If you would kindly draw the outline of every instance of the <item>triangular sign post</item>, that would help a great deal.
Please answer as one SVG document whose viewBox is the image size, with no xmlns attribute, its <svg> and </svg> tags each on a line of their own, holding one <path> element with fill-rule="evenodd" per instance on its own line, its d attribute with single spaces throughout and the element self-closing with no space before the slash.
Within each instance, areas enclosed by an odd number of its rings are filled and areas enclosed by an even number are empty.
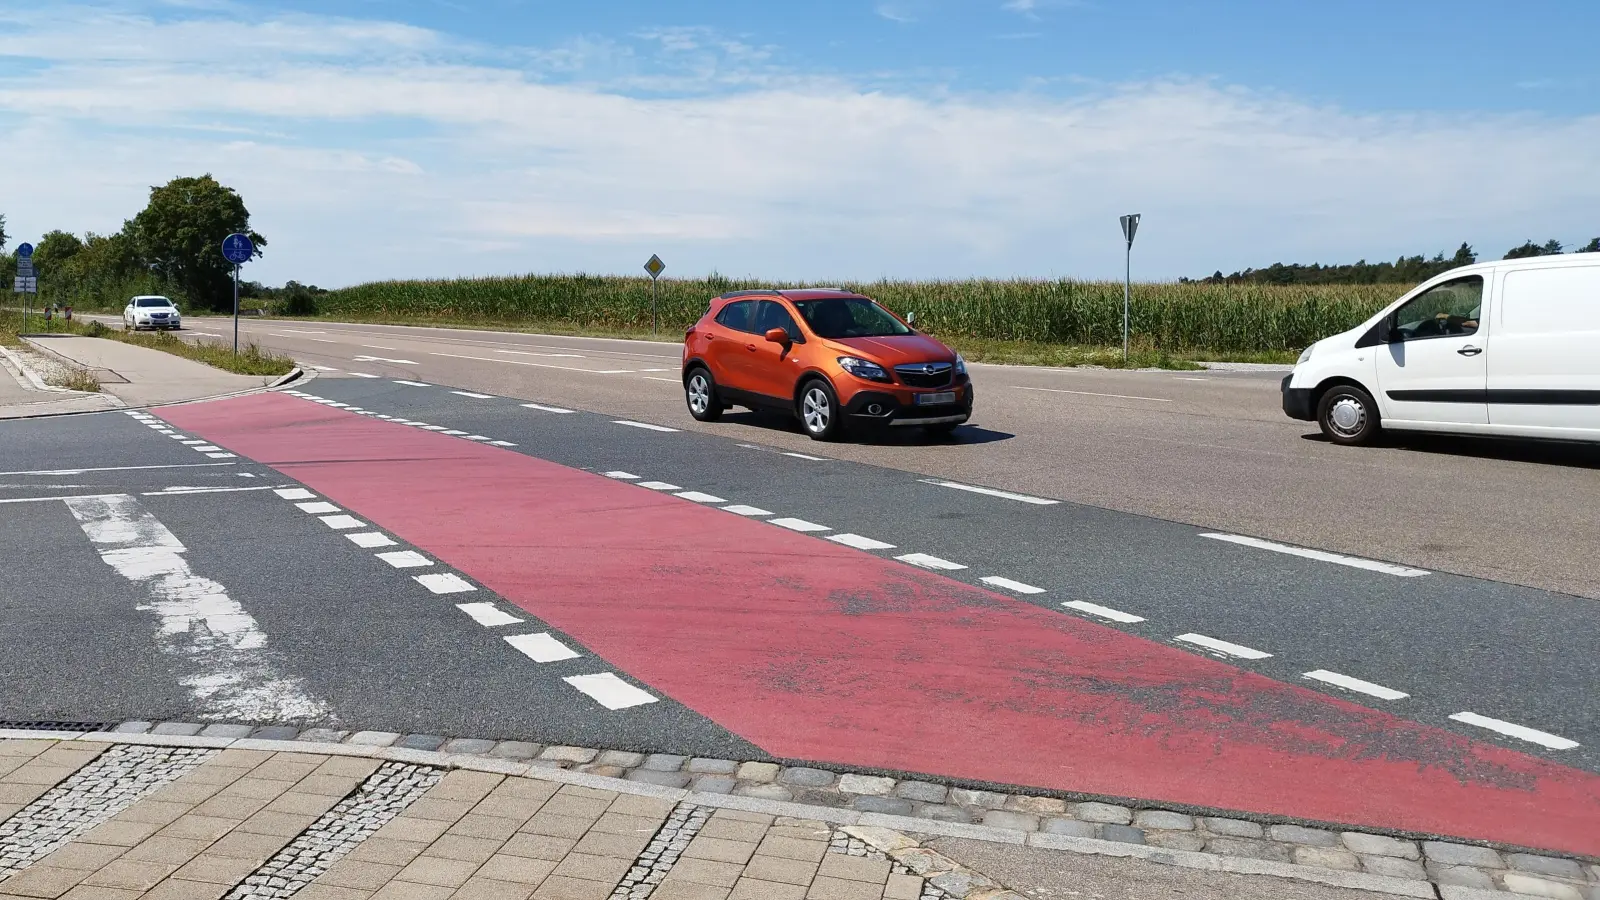
<svg viewBox="0 0 1600 900">
<path fill-rule="evenodd" d="M 1127 361 L 1129 354 L 1131 295 L 1131 249 L 1141 218 L 1140 214 L 1121 215 L 1120 220 L 1123 235 L 1126 241 L 1125 270 L 1124 333 L 1124 361 Z"/>
</svg>

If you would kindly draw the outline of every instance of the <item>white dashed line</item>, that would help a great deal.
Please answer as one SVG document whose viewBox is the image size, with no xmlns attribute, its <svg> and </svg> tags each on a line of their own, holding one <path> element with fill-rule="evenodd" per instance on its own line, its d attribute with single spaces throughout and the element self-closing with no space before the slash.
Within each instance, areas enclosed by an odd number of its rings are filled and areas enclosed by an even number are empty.
<svg viewBox="0 0 1600 900">
<path fill-rule="evenodd" d="M 795 452 L 783 452 L 782 455 L 794 458 L 810 461 L 827 461 L 826 458 Z"/>
<path fill-rule="evenodd" d="M 395 551 L 375 554 L 377 557 L 395 568 L 409 568 L 424 567 L 432 565 L 432 561 L 415 551 Z"/>
<path fill-rule="evenodd" d="M 358 546 L 369 549 L 380 547 L 396 546 L 396 542 L 385 535 L 377 532 L 347 533 L 346 537 Z"/>
<path fill-rule="evenodd" d="M 642 481 L 637 482 L 638 486 L 657 491 L 677 491 L 682 490 L 681 486 L 659 481 Z"/>
<path fill-rule="evenodd" d="M 194 450 L 201 452 L 217 452 L 222 450 L 222 448 L 218 446 L 210 444 L 203 444 L 194 446 Z"/>
<path fill-rule="evenodd" d="M 1045 593 L 1045 590 L 1031 585 L 999 576 L 989 576 L 979 579 L 984 583 L 1022 594 L 1036 594 Z"/>
<path fill-rule="evenodd" d="M 491 603 L 483 602 L 477 603 L 458 604 L 457 608 L 466 613 L 479 624 L 488 627 L 499 627 L 509 625 L 520 624 L 522 620 L 505 613 Z"/>
<path fill-rule="evenodd" d="M 1429 571 L 1388 563 L 1287 545 L 1249 537 L 1218 533 L 1202 533 L 1200 537 L 1316 560 L 1402 577 L 1415 577 L 1429 575 Z"/>
<path fill-rule="evenodd" d="M 322 521 L 331 528 L 338 530 L 367 527 L 364 523 L 349 515 L 332 515 L 320 517 Z"/>
<path fill-rule="evenodd" d="M 491 437 L 480 435 L 467 435 L 466 440 L 485 442 L 491 440 Z"/>
<path fill-rule="evenodd" d="M 717 497 L 713 495 L 695 491 L 685 491 L 675 494 L 677 497 L 699 503 L 721 504 L 727 502 L 726 498 Z"/>
<path fill-rule="evenodd" d="M 449 436 L 466 436 L 468 432 L 460 430 L 451 429 L 443 432 L 442 433 Z"/>
<path fill-rule="evenodd" d="M 419 387 L 431 387 L 431 384 L 402 380 L 396 380 L 392 382 L 401 385 Z"/>
<path fill-rule="evenodd" d="M 752 517 L 760 517 L 772 515 L 771 511 L 766 510 L 752 506 L 736 504 L 722 507 L 723 510 L 738 515 Z"/>
<path fill-rule="evenodd" d="M 430 355 L 453 358 L 537 367 L 580 372 L 588 374 L 626 374 L 635 370 L 590 370 L 578 367 L 491 358 L 436 352 L 430 352 Z"/>
<path fill-rule="evenodd" d="M 920 479 L 925 483 L 943 487 L 1036 505 L 1052 505 L 1059 504 L 1058 500 L 1030 496 L 989 488 L 933 479 Z"/>
<path fill-rule="evenodd" d="M 342 511 L 339 507 L 331 503 L 320 501 L 313 502 L 304 502 L 295 504 L 301 511 L 311 514 L 321 514 L 336 513 Z"/>
<path fill-rule="evenodd" d="M 437 432 L 447 431 L 448 430 L 447 426 L 431 425 L 422 425 L 422 429 Z"/>
<path fill-rule="evenodd" d="M 587 358 L 580 354 L 568 353 L 551 353 L 524 351 L 500 349 L 493 352 L 508 354 L 523 355 L 544 358 Z"/>
<path fill-rule="evenodd" d="M 880 550 L 895 549 L 895 545 L 877 540 L 849 533 L 828 536 L 828 540 L 858 549 L 865 550 Z"/>
<path fill-rule="evenodd" d="M 534 661 L 540 663 L 548 663 L 577 658 L 581 655 L 546 633 L 508 636 L 505 641 Z"/>
<path fill-rule="evenodd" d="M 515 443 L 501 440 L 489 441 L 491 445 L 505 448 L 518 446 Z"/>
<path fill-rule="evenodd" d="M 641 376 L 647 380 L 653 380 L 670 383 L 678 384 L 680 379 L 657 376 L 645 375 Z"/>
<path fill-rule="evenodd" d="M 455 395 L 475 399 L 494 399 L 493 395 L 488 395 L 465 391 L 454 390 L 449 392 Z"/>
<path fill-rule="evenodd" d="M 606 477 L 619 480 L 636 480 L 641 477 L 630 473 L 622 471 L 610 471 L 602 474 Z"/>
<path fill-rule="evenodd" d="M 184 445 L 198 448 L 198 446 L 206 443 L 205 441 L 192 439 L 181 441 Z"/>
<path fill-rule="evenodd" d="M 474 586 L 453 573 L 430 573 L 422 575 L 413 576 L 414 580 L 436 594 L 443 594 L 469 592 L 477 590 Z"/>
<path fill-rule="evenodd" d="M 1305 673 L 1303 677 L 1329 684 L 1349 690 L 1386 700 L 1396 700 L 1408 698 L 1409 694 L 1369 682 L 1326 670 L 1318 670 Z"/>
<path fill-rule="evenodd" d="M 236 455 L 228 452 L 211 452 L 206 454 L 207 457 L 213 459 L 221 459 L 236 458 Z"/>
<path fill-rule="evenodd" d="M 355 377 L 373 379 L 381 378 L 381 376 L 377 375 L 359 372 L 349 372 L 348 374 Z"/>
<path fill-rule="evenodd" d="M 1555 750 L 1569 750 L 1579 746 L 1578 742 L 1555 735 L 1500 720 L 1494 719 L 1470 712 L 1462 712 L 1448 716 L 1452 720 L 1479 727 Z"/>
<path fill-rule="evenodd" d="M 1175 640 L 1203 648 L 1226 656 L 1245 659 L 1256 660 L 1270 658 L 1272 654 L 1244 646 L 1198 634 L 1191 633 L 1177 636 Z"/>
<path fill-rule="evenodd" d="M 545 412 L 560 414 L 569 414 L 574 413 L 574 410 L 548 406 L 531 403 L 521 404 L 522 407 Z"/>
<path fill-rule="evenodd" d="M 624 681 L 612 673 L 575 676 L 562 679 L 609 710 L 617 710 L 657 702 L 658 698 Z"/>
<path fill-rule="evenodd" d="M 1132 624 L 1146 621 L 1144 617 L 1138 616 L 1115 609 L 1086 601 L 1069 601 L 1061 604 L 1065 607 L 1089 614 L 1097 617 L 1126 624 Z"/>
<path fill-rule="evenodd" d="M 828 527 L 797 518 L 778 518 L 770 520 L 771 524 L 801 532 L 818 532 L 832 530 Z"/>
<path fill-rule="evenodd" d="M 628 420 L 614 420 L 613 423 L 630 427 L 659 432 L 676 433 L 679 429 L 647 423 L 639 422 Z"/>
<path fill-rule="evenodd" d="M 273 492 L 281 498 L 287 500 L 301 500 L 314 499 L 316 495 L 308 490 L 301 488 L 287 488 L 283 489 L 277 489 Z"/>
<path fill-rule="evenodd" d="M 1045 392 L 1124 399 L 1149 401 L 1154 402 L 1175 402 L 1171 399 L 1103 393 L 1058 389 L 1018 386 L 1014 386 L 1016 389 Z"/>
<path fill-rule="evenodd" d="M 922 553 L 912 553 L 895 557 L 900 561 L 920 567 L 935 570 L 952 571 L 966 569 L 967 566 Z"/>
</svg>

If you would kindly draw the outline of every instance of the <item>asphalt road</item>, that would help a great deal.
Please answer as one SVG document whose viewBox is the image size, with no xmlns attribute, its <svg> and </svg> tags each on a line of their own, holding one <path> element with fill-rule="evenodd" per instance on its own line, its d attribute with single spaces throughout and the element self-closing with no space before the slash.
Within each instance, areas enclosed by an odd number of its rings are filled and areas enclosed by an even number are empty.
<svg viewBox="0 0 1600 900">
<path fill-rule="evenodd" d="M 1600 599 L 1600 517 L 1600 449 L 1589 446 L 1406 436 L 1381 447 L 1345 448 L 1325 443 L 1314 427 L 1282 416 L 1276 373 L 1064 370 L 974 365 L 978 402 L 973 422 L 947 441 L 929 442 L 916 433 L 829 445 L 828 456 L 1317 548 Z M 782 417 L 737 413 L 712 426 L 693 422 L 681 402 L 676 344 L 423 328 L 242 320 L 242 334 L 332 374 L 353 372 L 419 380 L 642 420 L 813 454 L 818 448 Z M 190 333 L 203 339 L 230 334 L 230 321 L 193 319 Z"/>
</svg>

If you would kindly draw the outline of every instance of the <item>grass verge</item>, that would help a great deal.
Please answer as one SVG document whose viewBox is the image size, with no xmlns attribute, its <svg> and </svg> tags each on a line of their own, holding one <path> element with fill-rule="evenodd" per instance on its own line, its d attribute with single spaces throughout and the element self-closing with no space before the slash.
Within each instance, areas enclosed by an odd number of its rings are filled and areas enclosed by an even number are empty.
<svg viewBox="0 0 1600 900">
<path fill-rule="evenodd" d="M 280 376 L 292 371 L 295 365 L 292 358 L 265 350 L 253 342 L 244 345 L 236 356 L 230 346 L 204 340 L 186 341 L 169 332 L 132 332 L 108 327 L 97 321 L 68 321 L 57 319 L 46 322 L 41 320 L 36 328 L 31 320 L 29 332 L 63 333 L 114 340 L 165 352 L 237 374 L 255 376 Z"/>
<path fill-rule="evenodd" d="M 97 378 L 88 370 L 77 367 L 68 367 L 66 377 L 52 379 L 51 384 L 71 390 L 92 393 L 97 393 L 101 391 L 101 385 Z"/>
</svg>

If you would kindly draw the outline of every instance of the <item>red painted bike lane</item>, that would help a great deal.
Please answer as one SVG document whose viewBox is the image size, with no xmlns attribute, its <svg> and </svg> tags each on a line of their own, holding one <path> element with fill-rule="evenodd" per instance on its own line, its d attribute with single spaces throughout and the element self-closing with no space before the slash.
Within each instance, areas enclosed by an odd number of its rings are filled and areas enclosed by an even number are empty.
<svg viewBox="0 0 1600 900">
<path fill-rule="evenodd" d="M 525 455 L 356 415 L 278 394 L 161 409 L 171 423 L 288 475 L 435 557 L 561 630 L 637 679 L 781 758 L 1279 815 L 1305 820 L 1412 831 L 1600 855 L 1600 777 L 1344 701 L 842 546 Z"/>
</svg>

